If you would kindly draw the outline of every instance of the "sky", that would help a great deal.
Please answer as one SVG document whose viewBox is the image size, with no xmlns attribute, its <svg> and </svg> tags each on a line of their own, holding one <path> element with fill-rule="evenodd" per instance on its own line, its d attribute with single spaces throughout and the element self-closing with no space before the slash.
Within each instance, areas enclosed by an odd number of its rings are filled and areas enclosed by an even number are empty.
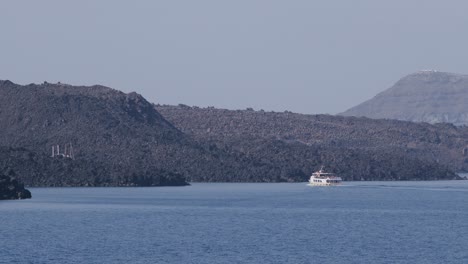
<svg viewBox="0 0 468 264">
<path fill-rule="evenodd" d="M 434 70 L 468 74 L 468 1 L 402 0 L 383 1 L 375 0 L 325 0 L 321 1 L 305 0 L 196 0 L 141 0 L 129 1 L 107 0 L 40 0 L 6 0 L 0 2 L 0 78 L 22 84 L 49 82 L 59 82 L 77 85 L 101 84 L 126 92 L 137 91 L 152 103 L 240 109 L 251 108 L 268 111 L 290 111 L 309 114 L 336 114 L 360 103 L 388 88 L 404 76 L 420 70 Z"/>
</svg>

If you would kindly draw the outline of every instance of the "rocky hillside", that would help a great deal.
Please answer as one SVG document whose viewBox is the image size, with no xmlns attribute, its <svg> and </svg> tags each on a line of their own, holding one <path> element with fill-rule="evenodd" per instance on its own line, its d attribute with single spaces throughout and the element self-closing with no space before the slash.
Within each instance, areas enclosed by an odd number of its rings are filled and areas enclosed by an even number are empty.
<svg viewBox="0 0 468 264">
<path fill-rule="evenodd" d="M 154 166 L 150 170 L 144 171 L 140 170 L 136 170 L 116 164 L 112 166 L 90 159 L 82 158 L 72 159 L 61 157 L 57 157 L 53 158 L 48 155 L 33 152 L 23 148 L 0 147 L 0 172 L 9 175 L 13 174 L 28 186 L 44 187 L 67 186 L 65 187 L 78 186 L 161 186 L 172 185 L 177 186 L 186 184 L 185 179 L 182 175 L 173 172 L 160 169 Z"/>
<path fill-rule="evenodd" d="M 26 199 L 32 198 L 31 197 L 31 193 L 29 190 L 25 189 L 23 184 L 19 183 L 16 179 L 12 178 L 11 177 L 0 173 L 0 200 Z"/>
<path fill-rule="evenodd" d="M 468 88 L 468 75 L 457 74 L 433 71 L 423 71 L 406 76 L 398 81 L 394 86 L 380 93 L 373 98 L 340 114 L 346 116 L 363 116 L 373 118 L 380 118 L 404 120 L 418 122 L 439 123 L 443 122 L 450 123 L 457 125 L 468 125 Z"/>
<path fill-rule="evenodd" d="M 147 186 L 184 185 L 187 181 L 253 182 L 305 181 L 311 173 L 323 164 L 330 170 L 339 173 L 347 180 L 450 179 L 457 177 L 446 165 L 455 168 L 463 167 L 464 159 L 462 153 L 467 145 L 462 129 L 451 126 L 432 126 L 402 122 L 326 116 L 309 116 L 290 113 L 272 113 L 249 111 L 232 111 L 209 108 L 205 109 L 186 107 L 161 106 L 156 109 L 140 95 L 133 93 L 126 94 L 103 86 L 86 87 L 44 83 L 40 85 L 32 84 L 24 86 L 7 81 L 0 81 L 0 172 L 9 173 L 13 171 L 18 174 L 17 178 L 29 186 Z M 65 151 L 65 145 L 71 143 L 74 151 L 73 159 L 67 157 Z M 52 146 L 61 145 L 60 155 L 52 156 Z"/>
<path fill-rule="evenodd" d="M 156 107 L 163 116 L 182 131 L 199 139 L 208 140 L 232 149 L 287 167 L 291 164 L 297 164 L 296 168 L 307 174 L 322 163 L 329 166 L 333 166 L 335 171 L 353 171 L 347 178 L 356 179 L 375 179 L 422 178 L 421 174 L 431 175 L 430 170 L 438 170 L 442 178 L 454 176 L 443 172 L 446 166 L 454 170 L 468 170 L 468 130 L 449 125 L 435 125 L 389 120 L 376 120 L 364 118 L 323 115 L 306 115 L 287 112 L 282 113 L 247 110 L 226 110 L 222 109 L 190 107 L 182 105 L 177 106 L 157 105 Z M 399 173 L 404 170 L 414 171 L 410 173 Z"/>
<path fill-rule="evenodd" d="M 299 180 L 294 171 L 284 170 L 280 171 L 280 165 L 260 162 L 257 157 L 248 157 L 242 152 L 228 150 L 201 140 L 196 140 L 180 131 L 159 114 L 142 96 L 135 93 L 126 94 L 103 86 L 93 86 L 89 87 L 47 83 L 22 86 L 8 81 L 0 81 L 0 145 L 5 147 L 0 153 L 0 170 L 12 169 L 18 172 L 19 177 L 27 186 L 135 186 L 184 185 L 186 180 L 225 181 L 276 181 L 281 174 L 287 180 Z M 75 159 L 58 156 L 51 159 L 52 146 L 60 145 L 62 155 L 66 144 L 72 143 Z"/>
<path fill-rule="evenodd" d="M 101 185 L 157 185 L 186 185 L 184 178 L 172 170 L 166 170 L 164 166 L 159 166 L 155 159 L 183 146 L 193 147 L 183 134 L 166 121 L 144 98 L 135 93 L 126 94 L 103 86 L 77 87 L 60 84 L 49 84 L 20 86 L 9 81 L 0 81 L 0 145 L 12 148 L 24 148 L 34 154 L 6 156 L 10 159 L 0 160 L 4 167 L 38 167 L 40 173 L 46 174 L 41 181 L 27 173 L 19 174 L 25 184 L 35 186 Z M 75 160 L 69 160 L 65 162 L 55 163 L 43 157 L 51 155 L 53 145 L 61 145 L 63 155 L 65 144 L 71 144 L 74 148 Z M 51 181 L 51 177 L 58 177 L 57 174 L 64 177 Z M 90 177 L 85 182 L 82 177 Z M 55 168 L 52 171 L 45 168 Z M 56 165 L 62 163 L 64 167 Z M 31 174 L 35 170 L 30 169 Z"/>
</svg>

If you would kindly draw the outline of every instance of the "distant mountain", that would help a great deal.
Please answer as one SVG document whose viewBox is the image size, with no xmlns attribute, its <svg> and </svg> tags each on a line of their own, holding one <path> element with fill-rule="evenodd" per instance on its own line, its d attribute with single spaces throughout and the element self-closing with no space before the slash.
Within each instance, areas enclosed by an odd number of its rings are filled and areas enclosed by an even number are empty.
<svg viewBox="0 0 468 264">
<path fill-rule="evenodd" d="M 401 79 L 390 88 L 380 93 L 373 98 L 340 114 L 346 116 L 363 116 L 371 118 L 380 118 L 404 120 L 417 122 L 440 123 L 444 122 L 459 125 L 468 125 L 468 75 L 464 75 L 451 73 L 432 71 L 421 71 L 407 76 Z"/>
<path fill-rule="evenodd" d="M 201 141 L 206 141 L 222 149 L 241 154 L 259 163 L 276 165 L 279 170 L 294 171 L 298 177 L 305 177 L 323 164 L 327 169 L 338 173 L 348 180 L 362 180 L 445 179 L 457 178 L 447 168 L 454 170 L 468 170 L 468 160 L 466 156 L 468 144 L 468 130 L 449 125 L 433 125 L 391 120 L 376 120 L 361 118 L 324 115 L 306 115 L 287 112 L 282 113 L 247 110 L 230 110 L 211 108 L 203 108 L 184 106 L 155 105 L 156 109 L 168 120 L 183 132 Z"/>
</svg>

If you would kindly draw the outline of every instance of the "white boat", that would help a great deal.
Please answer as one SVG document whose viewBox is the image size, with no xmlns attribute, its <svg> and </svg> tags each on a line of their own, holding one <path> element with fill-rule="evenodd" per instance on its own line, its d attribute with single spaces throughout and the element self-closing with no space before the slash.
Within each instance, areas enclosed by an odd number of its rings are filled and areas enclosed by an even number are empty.
<svg viewBox="0 0 468 264">
<path fill-rule="evenodd" d="M 327 173 L 323 171 L 323 167 L 318 171 L 313 173 L 310 178 L 309 181 L 309 185 L 316 186 L 324 186 L 337 185 L 341 184 L 342 180 L 341 177 L 339 177 L 332 173 Z"/>
</svg>

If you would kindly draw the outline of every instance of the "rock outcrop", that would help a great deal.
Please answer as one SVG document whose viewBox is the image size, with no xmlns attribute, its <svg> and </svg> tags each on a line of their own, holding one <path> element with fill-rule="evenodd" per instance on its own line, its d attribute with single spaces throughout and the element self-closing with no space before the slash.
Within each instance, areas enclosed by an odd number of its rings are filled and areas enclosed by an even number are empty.
<svg viewBox="0 0 468 264">
<path fill-rule="evenodd" d="M 421 71 L 407 76 L 401 79 L 390 88 L 380 93 L 373 98 L 358 105 L 340 114 L 346 116 L 362 116 L 372 118 L 396 119 L 417 122 L 440 123 L 451 123 L 455 125 L 468 125 L 468 90 L 468 75 L 464 75 L 451 73 L 432 71 Z"/>
<path fill-rule="evenodd" d="M 32 198 L 31 197 L 31 193 L 29 190 L 25 189 L 23 184 L 19 183 L 16 179 L 9 177 L 11 176 L 4 175 L 0 173 L 0 200 L 26 199 Z"/>
</svg>

